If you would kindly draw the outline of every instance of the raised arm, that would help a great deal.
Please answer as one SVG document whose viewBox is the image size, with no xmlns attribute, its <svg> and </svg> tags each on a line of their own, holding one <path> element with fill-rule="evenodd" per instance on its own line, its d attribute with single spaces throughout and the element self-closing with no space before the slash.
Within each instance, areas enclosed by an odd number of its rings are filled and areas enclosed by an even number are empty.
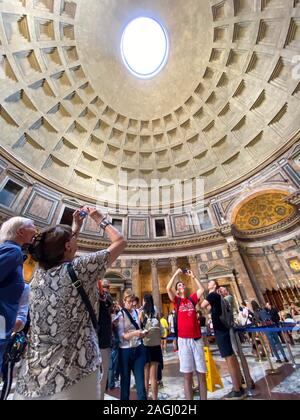
<svg viewBox="0 0 300 420">
<path fill-rule="evenodd" d="M 175 280 L 176 280 L 178 275 L 183 273 L 181 269 L 178 269 L 173 276 L 169 282 L 167 286 L 167 291 L 169 298 L 171 301 L 172 303 L 175 299 L 176 295 L 175 284 Z"/>
<path fill-rule="evenodd" d="M 112 244 L 108 248 L 110 255 L 108 261 L 108 266 L 111 266 L 116 259 L 121 255 L 124 250 L 126 246 L 126 242 L 122 234 L 115 228 L 110 224 L 105 228 L 105 232 Z M 99 211 L 94 208 L 90 207 L 86 207 L 86 208 L 91 218 L 99 225 L 105 218 L 103 214 Z"/>
<path fill-rule="evenodd" d="M 196 287 L 198 300 L 200 300 L 203 296 L 205 291 L 202 285 L 198 279 L 197 279 L 192 271 L 190 271 L 189 274 Z"/>
</svg>

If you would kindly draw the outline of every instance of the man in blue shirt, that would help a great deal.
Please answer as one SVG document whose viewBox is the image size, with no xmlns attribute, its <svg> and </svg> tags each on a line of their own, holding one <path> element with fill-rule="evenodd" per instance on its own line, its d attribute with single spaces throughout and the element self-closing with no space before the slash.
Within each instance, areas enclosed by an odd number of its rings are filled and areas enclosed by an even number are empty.
<svg viewBox="0 0 300 420">
<path fill-rule="evenodd" d="M 14 330 L 20 301 L 25 285 L 23 275 L 23 257 L 22 246 L 26 245 L 31 243 L 36 231 L 33 221 L 20 217 L 16 217 L 10 219 L 1 226 L 0 233 L 0 326 L 2 326 L 0 329 L 0 376 L 2 371 L 3 356 L 10 337 Z"/>
</svg>

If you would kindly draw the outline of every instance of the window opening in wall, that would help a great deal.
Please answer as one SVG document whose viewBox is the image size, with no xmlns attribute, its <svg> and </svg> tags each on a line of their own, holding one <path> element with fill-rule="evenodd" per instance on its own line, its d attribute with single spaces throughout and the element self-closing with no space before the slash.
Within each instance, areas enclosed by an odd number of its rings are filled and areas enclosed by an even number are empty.
<svg viewBox="0 0 300 420">
<path fill-rule="evenodd" d="M 19 195 L 23 188 L 23 187 L 17 184 L 11 180 L 8 180 L 7 182 L 0 192 L 0 203 L 5 206 L 8 207 L 12 206 L 12 205 L 15 201 Z"/>
<path fill-rule="evenodd" d="M 123 227 L 123 223 L 121 219 L 112 219 L 112 225 L 121 233 L 122 233 Z"/>
<path fill-rule="evenodd" d="M 74 209 L 68 208 L 66 207 L 64 210 L 60 223 L 61 224 L 72 226 L 73 220 L 73 215 L 75 211 Z"/>
<path fill-rule="evenodd" d="M 213 226 L 209 215 L 207 211 L 205 211 L 199 215 L 199 218 L 201 230 L 208 230 L 213 228 Z"/>
<path fill-rule="evenodd" d="M 165 237 L 166 235 L 166 229 L 165 220 L 163 219 L 157 219 L 159 220 L 155 220 L 156 237 Z"/>
</svg>

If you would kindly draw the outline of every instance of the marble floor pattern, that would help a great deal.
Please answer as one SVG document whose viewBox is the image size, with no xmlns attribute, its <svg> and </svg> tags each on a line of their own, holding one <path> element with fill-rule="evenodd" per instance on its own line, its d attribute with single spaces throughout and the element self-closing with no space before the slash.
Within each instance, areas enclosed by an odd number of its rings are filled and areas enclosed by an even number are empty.
<svg viewBox="0 0 300 420">
<path fill-rule="evenodd" d="M 299 400 L 300 398 L 300 374 L 299 370 L 281 382 L 278 386 L 273 389 L 273 392 L 278 393 L 299 395 Z"/>
<path fill-rule="evenodd" d="M 300 345 L 296 345 L 292 350 L 297 366 L 294 368 L 292 364 L 283 365 L 275 363 L 273 364 L 274 370 L 273 374 L 265 375 L 270 368 L 268 361 L 257 361 L 250 352 L 250 346 L 243 347 L 249 366 L 252 378 L 256 384 L 256 389 L 252 391 L 253 395 L 248 398 L 257 399 L 300 399 Z M 164 357 L 164 362 L 165 366 L 163 376 L 163 381 L 164 387 L 159 390 L 159 400 L 185 400 L 183 375 L 179 374 L 179 366 L 178 355 L 170 349 Z M 220 400 L 233 389 L 231 379 L 227 371 L 226 364 L 219 354 L 216 346 L 211 346 L 213 357 L 218 368 L 225 388 L 212 393 L 208 393 L 208 400 Z M 119 394 L 119 390 L 115 390 L 106 395 L 106 399 L 118 399 Z M 133 389 L 131 398 L 135 400 L 136 396 Z M 199 400 L 199 394 L 195 394 L 195 400 Z"/>
<path fill-rule="evenodd" d="M 243 346 L 245 356 L 246 355 L 250 370 L 253 379 L 256 384 L 256 388 L 250 398 L 257 399 L 273 399 L 300 400 L 300 343 L 291 348 L 297 365 L 287 364 L 282 365 L 274 363 L 274 373 L 266 376 L 266 371 L 270 369 L 269 361 L 257 361 L 251 353 L 249 346 Z M 179 371 L 179 365 L 178 354 L 173 352 L 171 346 L 164 357 L 163 388 L 159 388 L 159 400 L 185 400 L 183 375 Z M 219 354 L 216 346 L 210 346 L 213 357 L 222 378 L 224 388 L 208 394 L 209 400 L 219 400 L 224 398 L 224 396 L 232 390 L 232 385 L 230 377 L 227 371 L 226 364 Z M 116 389 L 106 394 L 105 400 L 115 400 L 119 399 L 119 389 Z M 133 386 L 131 397 L 133 400 L 137 398 Z M 199 394 L 195 393 L 195 400 L 199 400 Z M 11 394 L 9 398 L 11 400 L 14 396 Z M 13 384 L 12 392 L 15 389 Z M 132 383 L 134 386 L 134 379 Z"/>
</svg>

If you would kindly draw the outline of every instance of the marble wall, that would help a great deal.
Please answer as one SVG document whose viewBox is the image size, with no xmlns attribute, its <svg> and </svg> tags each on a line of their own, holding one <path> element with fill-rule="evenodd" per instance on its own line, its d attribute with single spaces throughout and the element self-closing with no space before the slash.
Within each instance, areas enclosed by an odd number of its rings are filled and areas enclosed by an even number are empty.
<svg viewBox="0 0 300 420">
<path fill-rule="evenodd" d="M 193 223 L 202 219 L 203 207 L 193 207 L 189 213 L 149 214 L 127 213 L 121 209 L 117 214 L 106 208 L 107 217 L 121 221 L 123 233 L 128 241 L 128 247 L 121 259 L 116 262 L 109 273 L 118 277 L 118 289 L 120 293 L 127 287 L 134 287 L 138 295 L 152 291 L 153 285 L 153 269 L 151 272 L 151 261 L 156 260 L 159 291 L 163 301 L 166 293 L 166 284 L 176 267 L 191 267 L 205 284 L 210 278 L 216 278 L 231 286 L 238 300 L 257 294 L 261 297 L 266 290 L 291 287 L 300 283 L 299 218 L 300 198 L 300 144 L 297 144 L 267 168 L 241 185 L 212 198 L 207 198 L 204 204 L 209 220 L 202 224 Z M 42 228 L 60 222 L 67 208 L 72 211 L 86 203 L 60 192 L 52 185 L 47 185 L 24 170 L 16 167 L 2 157 L 0 161 L 0 223 L 13 215 L 21 215 L 35 220 L 36 224 Z M 237 208 L 249 197 L 256 193 L 260 194 L 271 189 L 283 191 L 288 195 L 288 202 L 295 207 L 295 218 L 286 224 L 275 225 L 262 232 L 258 230 L 244 235 L 233 230 L 231 224 Z M 107 247 L 107 239 L 104 234 L 92 220 L 86 218 L 79 243 L 81 253 Z M 165 221 L 165 237 L 157 237 L 154 224 L 157 219 Z M 4 191 L 9 180 L 19 187 L 10 191 Z M 238 273 L 235 279 L 234 270 Z"/>
</svg>

